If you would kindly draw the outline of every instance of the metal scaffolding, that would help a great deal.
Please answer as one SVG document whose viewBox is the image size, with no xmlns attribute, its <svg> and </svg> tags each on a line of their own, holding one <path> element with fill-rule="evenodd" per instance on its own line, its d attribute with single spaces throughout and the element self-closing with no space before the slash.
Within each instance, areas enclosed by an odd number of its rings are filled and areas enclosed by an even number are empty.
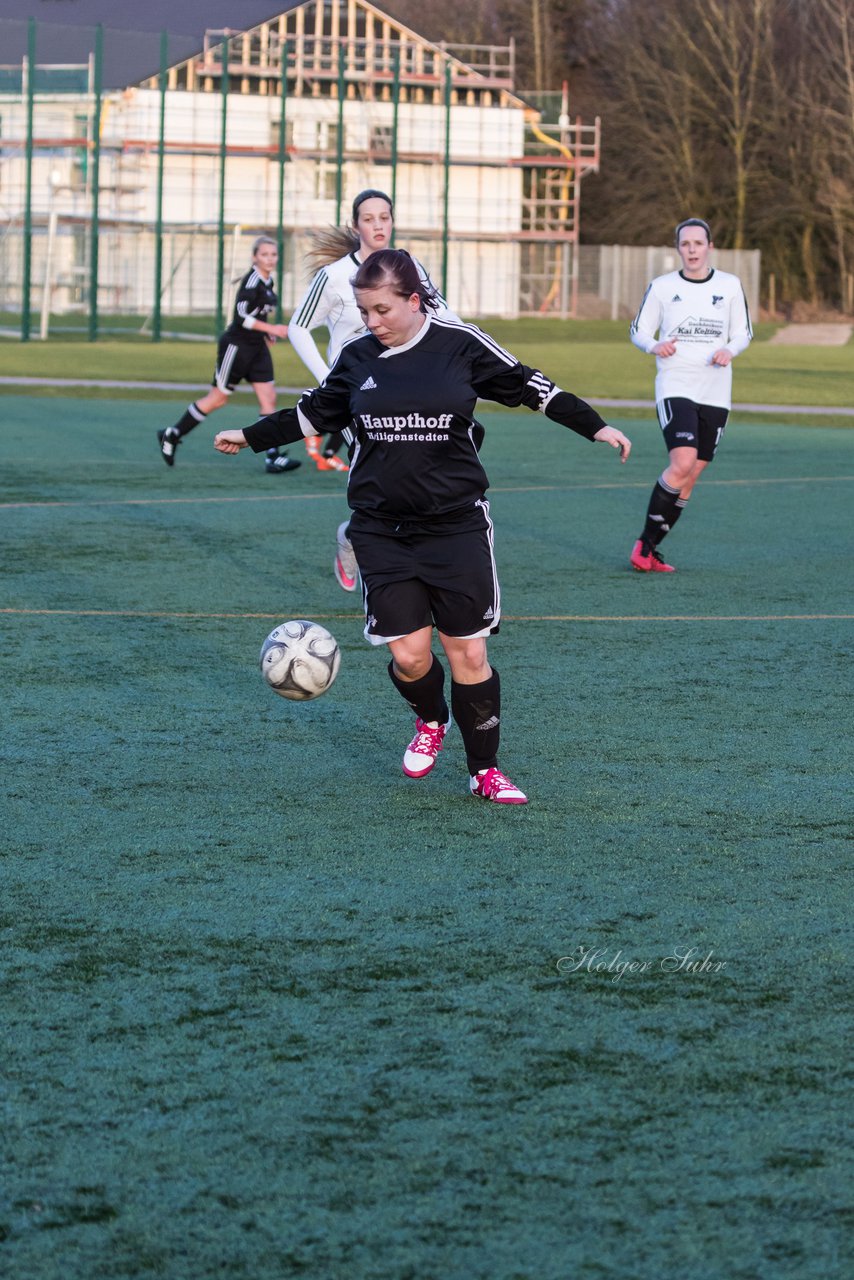
<svg viewBox="0 0 854 1280">
<path fill-rule="evenodd" d="M 299 266 L 309 228 L 346 219 L 348 199 L 363 186 L 381 185 L 395 199 L 400 238 L 430 262 L 434 274 L 465 314 L 578 314 L 580 202 L 582 176 L 599 170 L 600 125 L 570 118 L 566 93 L 552 122 L 514 90 L 515 47 L 433 45 L 363 0 L 311 0 L 246 32 L 210 31 L 194 56 L 171 62 L 168 35 L 159 36 L 154 73 L 123 89 L 104 88 L 104 32 L 93 28 L 89 58 L 70 89 L 58 84 L 59 65 L 44 63 L 37 24 L 30 20 L 18 89 L 0 74 L 0 190 L 8 216 L 0 247 L 4 286 L 0 309 L 21 314 L 21 338 L 28 339 L 40 280 L 43 312 L 85 313 L 89 338 L 97 339 L 105 314 L 146 315 L 153 339 L 161 337 L 163 313 L 206 313 L 221 328 L 237 245 L 260 230 L 275 234 L 279 245 L 281 293 L 286 304 L 300 293 Z"/>
</svg>

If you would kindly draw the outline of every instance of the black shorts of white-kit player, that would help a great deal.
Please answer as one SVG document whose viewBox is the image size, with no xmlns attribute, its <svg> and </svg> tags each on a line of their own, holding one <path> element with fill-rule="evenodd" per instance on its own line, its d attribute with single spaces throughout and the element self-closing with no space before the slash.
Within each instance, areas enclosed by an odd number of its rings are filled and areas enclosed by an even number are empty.
<svg viewBox="0 0 854 1280">
<path fill-rule="evenodd" d="M 494 554 L 493 526 L 487 499 L 481 499 L 468 511 L 444 522 L 441 529 L 426 527 L 417 521 L 388 521 L 356 511 L 350 520 L 349 533 L 360 567 L 366 622 L 364 636 L 373 645 L 385 644 L 434 625 L 440 633 L 457 638 L 484 638 L 499 631 L 501 607 L 500 590 Z"/>
<path fill-rule="evenodd" d="M 722 406 L 699 404 L 686 397 L 671 397 L 659 401 L 655 407 L 668 451 L 681 447 L 689 447 L 697 450 L 698 460 L 708 462 L 713 460 L 724 431 L 730 411 Z"/>
</svg>

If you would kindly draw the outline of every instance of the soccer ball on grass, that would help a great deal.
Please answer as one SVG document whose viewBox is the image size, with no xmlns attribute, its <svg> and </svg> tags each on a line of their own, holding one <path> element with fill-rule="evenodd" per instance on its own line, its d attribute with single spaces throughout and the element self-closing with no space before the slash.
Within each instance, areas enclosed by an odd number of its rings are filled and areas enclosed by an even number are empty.
<svg viewBox="0 0 854 1280">
<path fill-rule="evenodd" d="M 290 700 L 305 701 L 317 698 L 328 690 L 337 676 L 340 664 L 340 651 L 335 639 L 322 625 L 306 620 L 292 620 L 278 625 L 266 638 L 261 649 L 260 660 L 261 673 L 265 681 L 275 693 Z"/>
</svg>

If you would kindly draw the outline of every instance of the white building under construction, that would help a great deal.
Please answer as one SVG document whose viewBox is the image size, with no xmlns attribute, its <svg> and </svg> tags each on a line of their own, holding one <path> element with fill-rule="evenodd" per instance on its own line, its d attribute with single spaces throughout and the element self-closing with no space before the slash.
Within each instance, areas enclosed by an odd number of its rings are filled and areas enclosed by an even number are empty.
<svg viewBox="0 0 854 1280">
<path fill-rule="evenodd" d="M 584 125 L 555 110 L 547 121 L 514 90 L 514 46 L 454 47 L 431 43 L 364 0 L 307 0 L 244 32 L 208 31 L 199 49 L 175 62 L 171 42 L 147 43 L 137 82 L 119 85 L 109 70 L 123 33 L 102 31 L 86 57 L 68 65 L 40 26 L 18 65 L 0 68 L 0 202 L 9 225 L 0 250 L 6 293 L 0 308 L 13 311 L 26 284 L 34 312 L 47 281 L 52 312 L 87 309 L 95 286 L 99 313 L 147 314 L 159 289 L 164 316 L 211 312 L 228 303 L 229 280 L 246 268 L 251 238 L 262 231 L 282 236 L 281 291 L 286 311 L 305 285 L 306 230 L 347 219 L 352 196 L 367 186 L 386 190 L 395 197 L 397 240 L 423 259 L 457 311 L 468 316 L 575 313 L 581 178 L 599 163 L 599 122 Z"/>
</svg>

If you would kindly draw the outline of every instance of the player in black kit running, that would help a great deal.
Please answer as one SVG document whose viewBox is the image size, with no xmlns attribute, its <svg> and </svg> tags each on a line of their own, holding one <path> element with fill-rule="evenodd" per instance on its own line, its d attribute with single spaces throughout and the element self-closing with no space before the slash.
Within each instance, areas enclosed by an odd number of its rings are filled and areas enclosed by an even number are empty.
<svg viewBox="0 0 854 1280">
<path fill-rule="evenodd" d="M 252 268 L 240 281 L 232 322 L 219 339 L 216 366 L 211 391 L 190 405 L 175 425 L 157 432 L 161 453 L 167 465 L 174 466 L 176 451 L 182 440 L 210 414 L 227 403 L 236 385 L 245 378 L 252 386 L 263 414 L 270 414 L 275 410 L 276 394 L 270 345 L 288 336 L 287 325 L 272 323 L 269 318 L 275 315 L 278 303 L 272 273 L 278 258 L 277 242 L 263 235 L 255 240 L 252 250 Z M 294 470 L 301 465 L 299 461 L 280 454 L 275 460 L 268 460 L 265 469 L 272 473 Z"/>
<path fill-rule="evenodd" d="M 353 438 L 348 486 L 349 532 L 362 574 L 368 642 L 390 647 L 390 679 L 416 714 L 416 732 L 403 757 L 403 770 L 409 777 L 424 777 L 433 767 L 453 715 L 464 741 L 472 794 L 499 804 L 524 804 L 527 798 L 498 767 L 500 692 L 498 672 L 487 661 L 486 638 L 499 629 L 501 606 L 485 473 L 474 442 L 474 412 L 478 396 L 509 406 L 526 405 L 589 439 L 610 444 L 627 460 L 631 442 L 583 401 L 557 387 L 542 373 L 523 365 L 478 328 L 429 311 L 430 291 L 407 252 L 387 249 L 372 254 L 357 270 L 352 284 L 368 333 L 345 343 L 323 386 L 303 395 L 295 407 L 266 417 L 244 430 L 220 432 L 213 443 L 222 453 L 236 453 L 247 445 L 257 452 L 313 434 L 346 430 Z M 452 671 L 450 710 L 444 695 L 445 672 L 430 648 L 434 625 Z"/>
</svg>

